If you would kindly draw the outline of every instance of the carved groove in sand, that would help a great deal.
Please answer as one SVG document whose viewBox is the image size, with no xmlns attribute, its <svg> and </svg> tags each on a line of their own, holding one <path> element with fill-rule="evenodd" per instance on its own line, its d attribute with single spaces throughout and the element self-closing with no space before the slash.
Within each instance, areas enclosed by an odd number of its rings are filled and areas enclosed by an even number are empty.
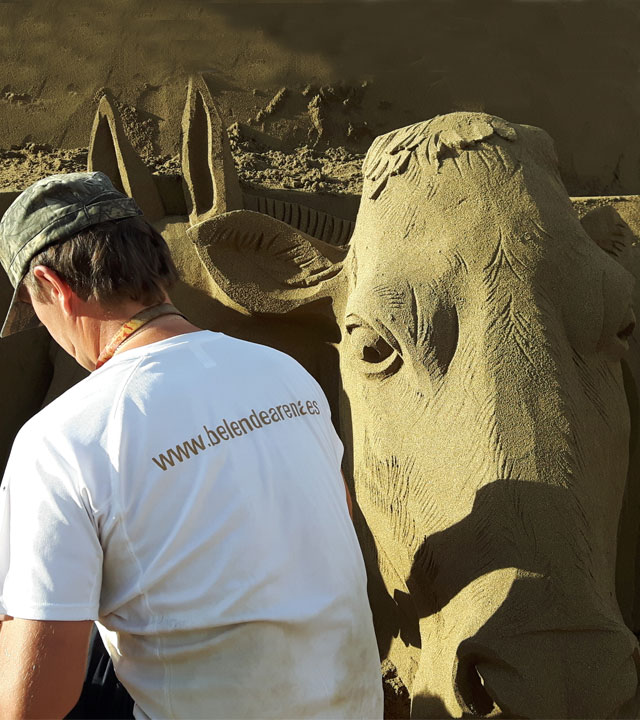
<svg viewBox="0 0 640 720">
<path fill-rule="evenodd" d="M 616 535 L 629 466 L 629 434 L 636 431 L 636 351 L 626 352 L 638 263 L 635 237 L 614 211 L 595 208 L 581 224 L 559 178 L 552 143 L 543 131 L 474 112 L 442 116 L 378 138 L 367 155 L 362 203 L 349 249 L 327 244 L 298 228 L 247 208 L 230 170 L 221 125 L 202 120 L 215 109 L 205 86 L 191 84 L 184 121 L 183 167 L 190 217 L 158 217 L 155 188 L 141 177 L 147 171 L 132 159 L 111 107 L 102 102 L 94 128 L 90 163 L 130 190 L 168 239 L 185 280 L 173 297 L 200 325 L 275 345 L 294 355 L 316 375 L 330 397 L 346 449 L 347 470 L 358 502 L 358 528 L 370 575 L 371 595 L 381 652 L 392 659 L 412 694 L 414 717 L 506 714 L 527 717 L 600 717 L 637 715 L 639 653 L 636 639 L 624 623 L 615 595 Z M 634 505 L 627 514 L 618 555 L 618 577 L 632 576 L 638 520 Z M 625 617 L 632 622 L 634 597 L 626 598 Z M 627 499 L 637 496 L 637 481 L 626 486 Z M 66 361 L 59 355 L 53 365 L 60 376 Z"/>
</svg>

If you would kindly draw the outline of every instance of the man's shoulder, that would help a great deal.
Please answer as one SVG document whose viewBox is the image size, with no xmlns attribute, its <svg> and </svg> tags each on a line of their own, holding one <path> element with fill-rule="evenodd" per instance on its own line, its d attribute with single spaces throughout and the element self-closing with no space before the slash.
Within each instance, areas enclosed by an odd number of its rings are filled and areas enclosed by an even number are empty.
<svg viewBox="0 0 640 720">
<path fill-rule="evenodd" d="M 144 371 L 146 365 L 166 357 L 168 367 L 171 363 L 171 353 L 164 350 L 174 350 L 180 367 L 187 367 L 189 355 L 194 358 L 196 366 L 200 366 L 202 361 L 206 369 L 223 369 L 225 378 L 231 378 L 235 375 L 247 377 L 275 376 L 284 374 L 289 377 L 311 377 L 298 361 L 286 353 L 265 344 L 238 338 L 219 332 L 202 331 L 186 335 L 183 342 L 178 342 L 165 348 L 160 344 L 156 351 L 149 353 L 141 370 Z"/>
<path fill-rule="evenodd" d="M 65 488 L 64 493 L 72 492 L 71 487 L 78 488 L 82 483 L 82 476 L 92 463 L 104 457 L 107 451 L 106 442 L 109 409 L 108 392 L 98 392 L 95 380 L 90 375 L 44 407 L 22 426 L 13 443 L 5 474 L 5 478 L 20 477 L 21 483 L 36 483 L 39 474 L 45 476 L 52 487 Z"/>
<path fill-rule="evenodd" d="M 223 344 L 222 348 L 231 354 L 241 356 L 252 362 L 266 362 L 271 366 L 277 367 L 282 366 L 288 368 L 299 368 L 302 372 L 306 372 L 295 358 L 280 350 L 268 345 L 247 340 L 240 339 L 222 334 L 219 334 Z"/>
<path fill-rule="evenodd" d="M 228 394 L 233 388 L 239 390 L 264 381 L 275 390 L 282 382 L 290 387 L 311 384 L 317 389 L 317 382 L 294 358 L 272 347 L 219 333 L 201 331 L 158 343 L 153 346 L 144 346 L 122 354 L 69 389 L 38 412 L 21 429 L 19 436 L 65 439 L 66 444 L 76 438 L 96 437 L 105 431 L 121 406 L 128 411 L 156 401 L 163 405 L 169 404 L 173 390 L 181 396 L 187 388 L 199 388 L 198 397 L 206 387 L 205 395 L 210 398 L 223 391 Z"/>
<path fill-rule="evenodd" d="M 102 422 L 102 416 L 106 416 L 113 404 L 118 388 L 122 383 L 121 373 L 100 374 L 93 373 L 81 380 L 45 406 L 28 421 L 22 428 L 19 435 L 36 433 L 41 437 L 50 437 L 64 434 L 67 438 L 75 429 L 84 432 Z"/>
</svg>

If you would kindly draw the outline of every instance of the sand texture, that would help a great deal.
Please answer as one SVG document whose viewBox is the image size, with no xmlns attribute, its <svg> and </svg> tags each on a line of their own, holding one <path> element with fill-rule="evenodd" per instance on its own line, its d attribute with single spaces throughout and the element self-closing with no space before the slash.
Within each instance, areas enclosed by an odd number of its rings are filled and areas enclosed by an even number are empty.
<svg viewBox="0 0 640 720">
<path fill-rule="evenodd" d="M 49 173 L 89 168 L 103 171 L 139 204 L 170 245 L 182 277 L 171 298 L 198 325 L 271 345 L 294 356 L 316 377 L 327 394 L 345 449 L 345 471 L 357 502 L 356 525 L 367 565 L 372 606 L 383 663 L 386 717 L 432 717 L 639 717 L 640 615 L 638 532 L 640 520 L 640 349 L 633 333 L 635 312 L 640 311 L 640 199 L 637 74 L 640 9 L 630 2 L 612 2 L 607 13 L 599 3 L 199 2 L 134 4 L 129 0 L 101 0 L 90 6 L 74 1 L 0 4 L 0 54 L 7 79 L 0 103 L 0 214 L 24 185 Z M 84 372 L 39 329 L 2 341 L 0 380 L 9 418 L 0 430 L 0 463 L 21 423 L 81 377 Z M 6 307 L 11 291 L 4 276 L 0 278 L 0 306 Z"/>
</svg>

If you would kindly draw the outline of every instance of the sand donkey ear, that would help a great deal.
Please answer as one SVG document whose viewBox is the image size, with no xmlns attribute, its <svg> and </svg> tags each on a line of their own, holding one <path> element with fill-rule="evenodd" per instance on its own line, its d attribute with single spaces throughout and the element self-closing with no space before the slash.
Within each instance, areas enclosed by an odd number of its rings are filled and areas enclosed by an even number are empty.
<svg viewBox="0 0 640 720">
<path fill-rule="evenodd" d="M 239 308 L 249 313 L 286 313 L 309 304 L 336 297 L 342 280 L 341 268 L 347 250 L 329 245 L 271 217 L 253 211 L 241 210 L 216 216 L 189 229 L 188 234 L 195 244 L 202 261 L 218 287 Z M 324 308 L 330 303 L 322 303 Z"/>
<path fill-rule="evenodd" d="M 230 149 L 229 140 L 219 112 L 213 101 L 207 86 L 201 75 L 190 77 L 182 124 L 182 170 L 185 193 L 190 221 L 192 225 L 219 214 L 243 208 L 243 199 Z"/>
<path fill-rule="evenodd" d="M 126 135 L 119 115 L 105 94 L 100 100 L 92 128 L 88 158 L 88 171 L 103 171 L 112 181 L 116 188 L 135 199 L 147 220 L 152 222 L 166 215 L 164 208 L 151 173 L 131 145 Z"/>
</svg>

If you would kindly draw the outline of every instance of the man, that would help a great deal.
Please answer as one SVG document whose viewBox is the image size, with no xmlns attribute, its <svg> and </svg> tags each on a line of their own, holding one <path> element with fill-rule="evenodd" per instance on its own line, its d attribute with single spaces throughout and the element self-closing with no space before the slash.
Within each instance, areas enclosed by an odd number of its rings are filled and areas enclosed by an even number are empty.
<svg viewBox="0 0 640 720">
<path fill-rule="evenodd" d="M 291 358 L 275 350 L 195 328 L 170 303 L 166 292 L 176 274 L 165 241 L 142 219 L 134 201 L 118 192 L 101 172 L 46 177 L 19 195 L 0 222 L 0 259 L 15 289 L 2 336 L 42 322 L 55 340 L 92 373 L 28 421 L 16 438 L 2 484 L 0 515 L 0 610 L 7 618 L 0 633 L 0 717 L 62 717 L 76 703 L 82 683 L 91 624 L 96 620 L 119 677 L 136 702 L 136 717 L 380 717 L 382 709 L 380 674 L 362 560 L 349 515 L 340 470 L 342 447 L 331 425 L 329 407 L 317 383 Z"/>
</svg>

